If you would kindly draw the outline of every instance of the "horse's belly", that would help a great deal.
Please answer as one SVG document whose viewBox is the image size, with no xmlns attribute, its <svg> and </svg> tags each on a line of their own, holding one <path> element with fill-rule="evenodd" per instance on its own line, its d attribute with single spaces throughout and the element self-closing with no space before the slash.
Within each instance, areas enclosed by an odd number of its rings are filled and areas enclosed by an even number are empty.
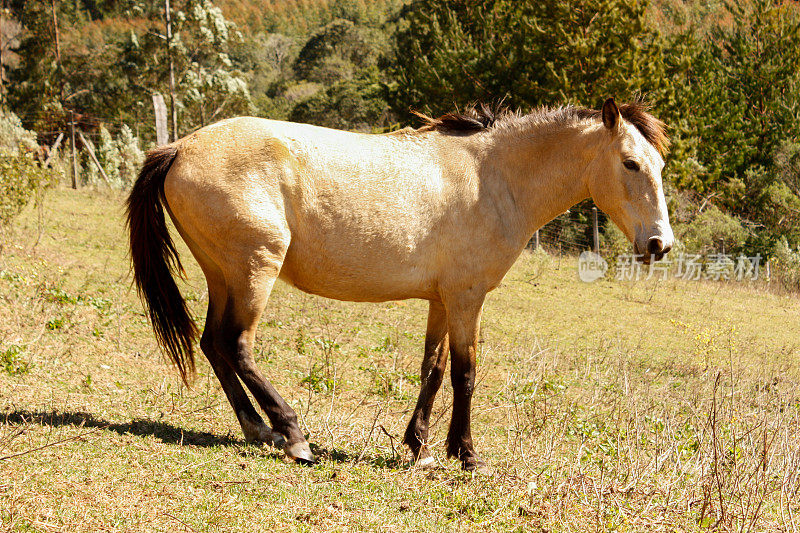
<svg viewBox="0 0 800 533">
<path fill-rule="evenodd" d="M 389 250 L 368 252 L 361 250 L 329 250 L 322 246 L 309 246 L 292 242 L 289 248 L 279 278 L 303 291 L 329 298 L 348 301 L 376 302 L 414 298 L 433 299 L 437 298 L 435 281 L 431 271 L 401 255 Z"/>
</svg>

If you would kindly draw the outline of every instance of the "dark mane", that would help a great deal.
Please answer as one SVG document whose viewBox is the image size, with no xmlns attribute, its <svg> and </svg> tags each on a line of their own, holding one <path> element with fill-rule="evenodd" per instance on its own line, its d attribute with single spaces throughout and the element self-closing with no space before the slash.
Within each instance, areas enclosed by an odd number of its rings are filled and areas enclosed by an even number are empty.
<svg viewBox="0 0 800 533">
<path fill-rule="evenodd" d="M 453 112 L 434 118 L 413 110 L 411 112 L 426 123 L 416 131 L 468 132 L 473 132 L 490 128 L 496 125 L 498 121 L 518 114 L 511 111 L 500 103 L 489 105 L 482 103 L 469 105 L 463 112 Z"/>
<path fill-rule="evenodd" d="M 439 131 L 445 133 L 472 133 L 492 128 L 501 123 L 521 117 L 518 113 L 510 110 L 501 104 L 489 105 L 482 103 L 471 105 L 462 112 L 448 113 L 437 118 L 433 118 L 422 113 L 411 111 L 425 122 L 417 131 Z M 649 113 L 649 105 L 640 97 L 631 102 L 618 106 L 622 117 L 636 127 L 643 137 L 664 156 L 670 144 L 664 123 Z M 587 108 L 571 106 L 557 109 L 541 108 L 527 116 L 543 119 L 550 118 L 555 121 L 566 120 L 601 120 L 601 111 Z"/>
</svg>

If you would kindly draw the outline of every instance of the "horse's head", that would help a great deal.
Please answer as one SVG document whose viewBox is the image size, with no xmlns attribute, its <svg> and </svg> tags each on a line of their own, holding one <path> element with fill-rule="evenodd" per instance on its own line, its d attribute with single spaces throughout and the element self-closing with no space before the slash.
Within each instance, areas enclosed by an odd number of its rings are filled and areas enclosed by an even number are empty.
<svg viewBox="0 0 800 533">
<path fill-rule="evenodd" d="M 661 174 L 664 164 L 662 155 L 668 143 L 663 123 L 645 111 L 644 106 L 638 103 L 622 105 L 620 109 L 610 97 L 602 107 L 603 141 L 587 177 L 587 185 L 594 201 L 626 235 L 633 244 L 635 254 L 640 254 L 644 263 L 649 263 L 652 255 L 657 261 L 672 248 L 673 234 L 669 221 L 667 207 L 663 191 Z"/>
</svg>

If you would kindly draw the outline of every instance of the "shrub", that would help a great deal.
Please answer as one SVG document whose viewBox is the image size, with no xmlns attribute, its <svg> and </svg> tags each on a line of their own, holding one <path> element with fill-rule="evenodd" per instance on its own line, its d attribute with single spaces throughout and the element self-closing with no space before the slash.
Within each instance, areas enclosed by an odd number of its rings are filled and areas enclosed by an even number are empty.
<svg viewBox="0 0 800 533">
<path fill-rule="evenodd" d="M 741 252 L 749 235 L 747 230 L 738 219 L 722 212 L 716 206 L 710 205 L 692 221 L 687 224 L 678 224 L 675 228 L 676 235 L 689 251 L 701 253 L 719 252 L 734 253 Z"/>
<path fill-rule="evenodd" d="M 785 289 L 795 291 L 800 291 L 800 246 L 794 249 L 790 247 L 785 237 L 781 237 L 774 247 L 772 252 L 771 263 L 771 274 Z"/>
<path fill-rule="evenodd" d="M 120 159 L 120 164 L 118 172 L 120 183 L 124 189 L 132 185 L 144 160 L 144 153 L 140 147 L 139 139 L 135 136 L 133 132 L 127 125 L 123 125 L 116 142 Z"/>
<path fill-rule="evenodd" d="M 50 184 L 53 176 L 34 158 L 34 150 L 38 147 L 35 134 L 22 128 L 19 118 L 13 114 L 0 110 L 0 232 L 4 231 L 13 219 L 29 201 L 34 194 Z"/>
</svg>

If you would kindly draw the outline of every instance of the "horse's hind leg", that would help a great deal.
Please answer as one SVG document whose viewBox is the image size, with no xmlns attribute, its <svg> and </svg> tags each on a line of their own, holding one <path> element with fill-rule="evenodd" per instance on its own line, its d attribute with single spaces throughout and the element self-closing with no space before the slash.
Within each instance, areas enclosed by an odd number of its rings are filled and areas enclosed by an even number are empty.
<svg viewBox="0 0 800 533">
<path fill-rule="evenodd" d="M 258 323 L 282 264 L 283 254 L 271 253 L 265 250 L 260 250 L 240 263 L 240 270 L 227 278 L 227 299 L 218 334 L 213 339 L 215 348 L 226 360 L 253 395 L 260 407 L 267 415 L 272 425 L 272 434 L 275 445 L 282 448 L 289 457 L 301 462 L 315 462 L 314 457 L 299 427 L 296 414 L 257 367 L 252 352 Z"/>
<path fill-rule="evenodd" d="M 200 347 L 210 364 L 221 385 L 224 392 L 235 413 L 240 424 L 246 441 L 273 444 L 272 432 L 255 409 L 232 367 L 216 349 L 214 338 L 219 335 L 227 299 L 227 291 L 224 278 L 219 268 L 185 231 L 179 223 L 175 222 L 176 227 L 203 270 L 207 282 L 209 300 L 206 323 L 200 341 Z"/>
<path fill-rule="evenodd" d="M 201 348 L 212 367 L 220 383 L 225 394 L 235 413 L 240 424 L 246 441 L 251 443 L 258 442 L 273 444 L 272 430 L 267 426 L 252 404 L 237 376 L 235 371 L 222 355 L 217 352 L 214 341 L 214 336 L 219 334 L 226 301 L 226 293 L 224 284 L 221 285 L 207 274 L 209 289 L 209 302 L 206 325 L 200 340 Z"/>
<path fill-rule="evenodd" d="M 414 411 L 404 436 L 404 441 L 411 449 L 418 466 L 425 467 L 433 465 L 434 461 L 427 444 L 429 431 L 429 420 L 435 397 L 442 383 L 447 361 L 449 341 L 446 314 L 444 306 L 439 302 L 430 301 L 425 344 L 425 351 L 421 371 L 421 387 L 419 397 Z"/>
</svg>

